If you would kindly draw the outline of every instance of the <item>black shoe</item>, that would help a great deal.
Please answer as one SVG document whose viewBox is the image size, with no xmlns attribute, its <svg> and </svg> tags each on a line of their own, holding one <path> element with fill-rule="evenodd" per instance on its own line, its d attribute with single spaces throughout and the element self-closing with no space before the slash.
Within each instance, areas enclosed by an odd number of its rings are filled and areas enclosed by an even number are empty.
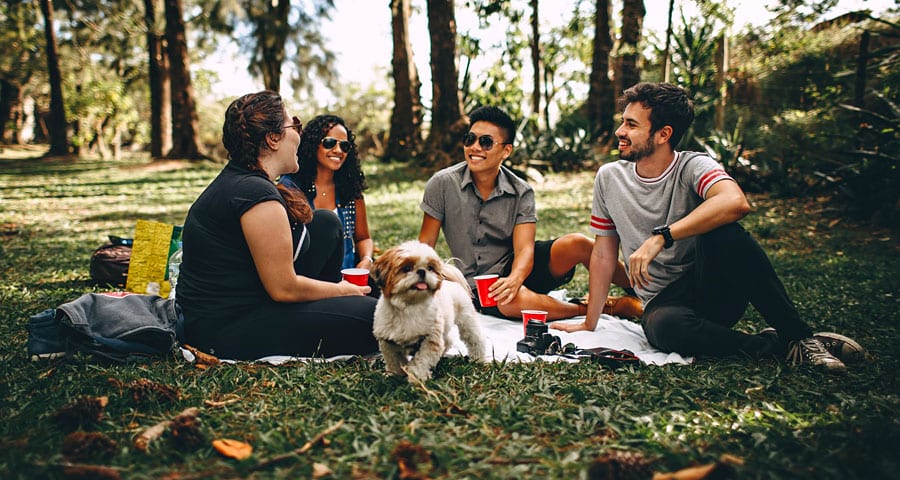
<svg viewBox="0 0 900 480">
<path fill-rule="evenodd" d="M 832 332 L 817 332 L 812 337 L 819 340 L 832 355 L 845 363 L 855 363 L 865 360 L 867 353 L 865 349 L 859 344 L 848 337 Z"/>
<path fill-rule="evenodd" d="M 844 363 L 829 352 L 825 347 L 821 341 L 813 337 L 809 337 L 791 342 L 787 357 L 787 362 L 794 366 L 807 365 L 823 368 L 830 373 L 842 373 L 846 372 L 846 367 Z"/>
</svg>

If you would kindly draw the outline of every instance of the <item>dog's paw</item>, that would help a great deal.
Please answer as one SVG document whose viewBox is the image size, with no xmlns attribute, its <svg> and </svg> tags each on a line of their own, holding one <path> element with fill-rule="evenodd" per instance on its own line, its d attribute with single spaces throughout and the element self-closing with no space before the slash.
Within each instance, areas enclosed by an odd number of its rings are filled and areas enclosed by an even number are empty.
<svg viewBox="0 0 900 480">
<path fill-rule="evenodd" d="M 407 371 L 409 382 L 412 384 L 424 383 L 426 381 L 432 379 L 432 373 L 430 369 L 408 368 Z"/>
</svg>

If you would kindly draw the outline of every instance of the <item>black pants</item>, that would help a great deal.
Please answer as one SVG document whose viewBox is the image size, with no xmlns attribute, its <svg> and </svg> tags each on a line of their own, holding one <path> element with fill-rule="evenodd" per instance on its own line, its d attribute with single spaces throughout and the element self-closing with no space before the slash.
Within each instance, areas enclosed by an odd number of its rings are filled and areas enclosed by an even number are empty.
<svg viewBox="0 0 900 480">
<path fill-rule="evenodd" d="M 302 303 L 282 303 L 269 301 L 255 307 L 236 321 L 210 333 L 208 341 L 198 340 L 203 350 L 223 358 L 240 359 L 255 359 L 272 355 L 311 356 L 329 357 L 337 355 L 368 354 L 378 352 L 378 346 L 372 332 L 376 299 L 365 296 L 343 296 Z M 343 254 L 342 229 L 339 219 L 332 211 L 316 210 L 313 221 L 307 226 L 310 240 L 295 261 L 295 270 L 298 274 L 326 281 L 337 282 L 342 278 L 340 272 Z"/>
<path fill-rule="evenodd" d="M 642 321 L 644 331 L 650 343 L 660 350 L 688 355 L 721 356 L 744 354 L 756 357 L 784 353 L 787 341 L 809 337 L 813 332 L 800 318 L 767 256 L 755 239 L 738 224 L 732 223 L 698 237 L 695 266 L 678 280 L 667 287 L 646 305 Z M 748 304 L 753 304 L 768 324 L 777 330 L 777 337 L 747 334 L 731 329 L 741 318 Z"/>
</svg>

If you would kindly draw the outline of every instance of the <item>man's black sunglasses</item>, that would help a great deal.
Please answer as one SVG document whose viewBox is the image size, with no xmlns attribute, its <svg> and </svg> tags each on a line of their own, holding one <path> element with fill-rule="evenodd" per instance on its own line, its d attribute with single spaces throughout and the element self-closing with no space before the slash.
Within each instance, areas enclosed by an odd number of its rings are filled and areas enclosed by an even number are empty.
<svg viewBox="0 0 900 480">
<path fill-rule="evenodd" d="M 498 142 L 494 140 L 492 136 L 488 135 L 483 135 L 479 137 L 472 133 L 473 132 L 469 132 L 464 135 L 463 140 L 463 144 L 467 147 L 472 146 L 475 142 L 477 140 L 482 149 L 488 151 L 492 149 L 495 144 L 507 144 L 510 142 Z"/>
<path fill-rule="evenodd" d="M 333 149 L 338 144 L 343 152 L 349 152 L 351 145 L 350 141 L 344 140 L 339 140 L 335 138 L 331 137 L 326 137 L 321 140 L 321 145 L 327 150 Z"/>
</svg>

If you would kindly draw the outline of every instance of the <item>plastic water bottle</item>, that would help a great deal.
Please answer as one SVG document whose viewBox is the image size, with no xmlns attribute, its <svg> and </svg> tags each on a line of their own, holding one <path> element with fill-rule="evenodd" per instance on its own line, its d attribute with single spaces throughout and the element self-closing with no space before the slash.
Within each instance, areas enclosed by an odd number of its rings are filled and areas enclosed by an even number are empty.
<svg viewBox="0 0 900 480">
<path fill-rule="evenodd" d="M 174 300 L 177 281 L 180 271 L 180 267 L 183 255 L 182 246 L 182 242 L 178 240 L 176 249 L 169 258 L 168 269 L 170 287 L 169 298 Z"/>
</svg>

